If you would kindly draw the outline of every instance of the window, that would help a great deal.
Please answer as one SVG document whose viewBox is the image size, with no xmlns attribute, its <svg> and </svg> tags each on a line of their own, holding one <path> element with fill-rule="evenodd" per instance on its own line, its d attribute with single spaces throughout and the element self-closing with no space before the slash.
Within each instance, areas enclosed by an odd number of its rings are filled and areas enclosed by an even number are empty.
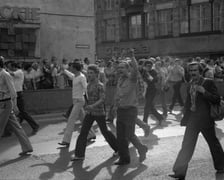
<svg viewBox="0 0 224 180">
<path fill-rule="evenodd" d="M 189 33 L 189 29 L 188 14 L 188 8 L 186 7 L 182 8 L 180 10 L 180 32 L 181 34 L 188 33 Z"/>
<path fill-rule="evenodd" d="M 36 39 L 36 29 L 28 28 L 15 28 L 12 30 L 11 30 L 7 28 L 0 28 L 0 41 L 1 39 L 0 46 L 0 54 L 6 57 L 16 57 L 31 58 L 35 57 Z"/>
<path fill-rule="evenodd" d="M 142 36 L 142 16 L 140 15 L 132 15 L 134 16 L 130 16 L 129 23 L 129 38 L 132 39 L 141 38 Z"/>
<path fill-rule="evenodd" d="M 154 29 L 154 18 L 152 21 L 151 17 L 152 18 L 150 13 L 147 13 L 146 16 L 146 28 L 145 26 L 146 37 L 150 37 L 154 36 L 154 31 L 153 33 Z"/>
<path fill-rule="evenodd" d="M 158 10 L 157 13 L 157 27 L 158 29 L 157 36 L 168 36 L 173 34 L 173 10 L 171 9 L 161 9 L 163 10 Z"/>
<path fill-rule="evenodd" d="M 191 33 L 196 32 L 200 32 L 211 31 L 211 4 L 209 3 L 205 3 L 201 4 L 193 4 L 190 8 L 190 23 L 191 27 L 190 29 Z"/>
<path fill-rule="evenodd" d="M 221 16 L 221 7 L 220 3 L 214 3 L 213 8 L 213 28 L 214 32 L 216 30 L 221 30 L 221 22 L 224 20 L 220 18 L 224 18 L 222 17 Z"/>
<path fill-rule="evenodd" d="M 121 40 L 127 40 L 128 38 L 128 34 L 127 31 L 128 33 L 127 26 L 128 28 L 127 22 L 127 18 L 126 17 L 122 17 L 121 22 L 120 31 L 121 37 L 120 35 Z"/>
<path fill-rule="evenodd" d="M 115 33 L 116 29 L 115 24 L 113 19 L 107 19 L 109 20 L 105 20 L 105 24 L 106 28 L 105 26 L 106 30 L 106 41 L 114 41 L 115 39 Z"/>
<path fill-rule="evenodd" d="M 109 10 L 113 9 L 115 6 L 115 0 L 106 0 L 106 9 Z"/>
</svg>

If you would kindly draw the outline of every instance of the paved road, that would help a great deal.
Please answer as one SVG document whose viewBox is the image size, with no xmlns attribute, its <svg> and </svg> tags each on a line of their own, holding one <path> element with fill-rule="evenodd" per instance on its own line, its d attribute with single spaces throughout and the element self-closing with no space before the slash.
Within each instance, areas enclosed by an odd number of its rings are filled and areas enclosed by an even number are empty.
<svg viewBox="0 0 224 180">
<path fill-rule="evenodd" d="M 123 167 L 118 167 L 112 164 L 117 158 L 112 158 L 112 151 L 105 141 L 96 125 L 94 126 L 97 136 L 96 142 L 88 145 L 86 153 L 86 158 L 84 162 L 72 163 L 70 161 L 75 145 L 77 135 L 81 125 L 77 122 L 73 136 L 70 149 L 59 149 L 57 143 L 61 141 L 63 134 L 63 130 L 67 122 L 58 114 L 52 117 L 49 115 L 34 117 L 41 123 L 41 128 L 37 135 L 29 137 L 34 147 L 34 151 L 33 155 L 21 159 L 17 154 L 21 151 L 19 145 L 14 136 L 9 138 L 4 138 L 0 140 L 0 180 L 34 180 L 38 179 L 45 180 L 90 180 L 94 179 L 99 180 L 142 180 L 146 179 L 153 180 L 167 180 L 171 179 L 166 175 L 171 172 L 173 163 L 180 148 L 184 132 L 184 128 L 179 126 L 180 113 L 177 108 L 173 115 L 169 115 L 166 121 L 159 127 L 156 121 L 150 118 L 149 123 L 152 129 L 151 134 L 146 139 L 142 130 L 136 126 L 136 133 L 144 143 L 148 145 L 149 151 L 147 154 L 147 158 L 141 165 L 138 161 L 138 156 L 134 148 L 130 144 L 131 160 L 131 164 Z M 210 153 L 206 143 L 202 136 L 200 136 L 197 145 L 193 158 L 189 166 L 189 170 L 186 179 L 193 180 L 224 180 L 224 175 L 216 175 L 213 167 Z M 224 121 L 217 122 L 217 134 L 224 148 Z M 28 135 L 31 134 L 31 130 L 26 123 L 23 125 Z M 112 124 L 108 126 L 115 132 L 115 128 Z M 139 117 L 142 118 L 141 111 Z"/>
</svg>

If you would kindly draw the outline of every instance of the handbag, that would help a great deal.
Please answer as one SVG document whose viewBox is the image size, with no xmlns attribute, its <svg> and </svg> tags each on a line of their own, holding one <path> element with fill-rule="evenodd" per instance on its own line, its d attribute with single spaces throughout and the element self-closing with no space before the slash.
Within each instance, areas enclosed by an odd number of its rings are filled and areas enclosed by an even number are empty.
<svg viewBox="0 0 224 180">
<path fill-rule="evenodd" d="M 221 121 L 224 117 L 224 101 L 220 96 L 221 100 L 220 98 L 220 102 L 221 103 L 217 104 L 210 103 L 210 114 L 211 118 L 215 121 Z M 204 78 L 201 84 L 203 87 L 204 82 Z"/>
<path fill-rule="evenodd" d="M 220 100 L 220 103 L 218 104 L 210 104 L 210 115 L 213 120 L 217 121 L 221 121 L 224 117 L 224 100 Z"/>
</svg>

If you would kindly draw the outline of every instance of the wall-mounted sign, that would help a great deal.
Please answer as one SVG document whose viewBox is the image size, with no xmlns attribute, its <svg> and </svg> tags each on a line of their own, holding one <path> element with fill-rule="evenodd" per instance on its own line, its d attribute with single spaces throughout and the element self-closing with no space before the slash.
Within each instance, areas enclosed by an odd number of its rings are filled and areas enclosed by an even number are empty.
<svg viewBox="0 0 224 180">
<path fill-rule="evenodd" d="M 100 54 L 106 57 L 110 57 L 114 56 L 118 57 L 119 56 L 123 53 L 125 54 L 131 48 L 135 49 L 135 53 L 138 55 L 149 55 L 150 51 L 149 44 L 146 42 L 134 42 L 136 43 L 132 43 L 118 44 L 116 45 L 114 44 L 110 46 L 104 46 L 99 48 L 100 50 Z"/>
<path fill-rule="evenodd" d="M 4 7 L 0 7 L 0 20 L 20 20 L 26 22 L 39 22 L 40 20 L 40 9 L 38 8 L 32 8 L 22 7 L 18 7 L 2 6 Z"/>
<path fill-rule="evenodd" d="M 90 47 L 90 45 L 86 44 L 76 44 L 76 46 L 74 47 L 81 49 L 89 49 Z"/>
</svg>

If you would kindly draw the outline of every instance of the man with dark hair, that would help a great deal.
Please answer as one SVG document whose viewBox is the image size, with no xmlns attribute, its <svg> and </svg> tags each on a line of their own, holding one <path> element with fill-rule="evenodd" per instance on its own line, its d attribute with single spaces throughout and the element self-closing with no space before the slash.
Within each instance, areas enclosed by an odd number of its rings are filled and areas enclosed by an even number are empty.
<svg viewBox="0 0 224 180">
<path fill-rule="evenodd" d="M 81 71 L 82 68 L 80 63 L 78 62 L 74 62 L 76 63 L 72 63 L 71 68 L 70 67 L 71 72 L 67 70 L 63 70 L 65 74 L 66 75 L 73 81 L 72 96 L 73 101 L 73 105 L 72 110 L 69 116 L 66 128 L 64 134 L 63 141 L 59 143 L 58 144 L 62 146 L 69 147 L 73 132 L 75 123 L 78 119 L 85 103 L 84 94 L 86 91 L 87 85 L 87 81 L 85 76 Z"/>
<path fill-rule="evenodd" d="M 89 65 L 88 67 L 87 74 L 88 78 L 87 95 L 88 98 L 87 105 L 85 108 L 86 112 L 86 115 L 83 121 L 82 127 L 76 143 L 75 153 L 75 157 L 71 160 L 73 161 L 78 160 L 84 160 L 87 140 L 87 136 L 91 127 L 94 122 L 95 121 L 96 121 L 104 137 L 108 143 L 115 152 L 115 154 L 118 150 L 117 143 L 115 136 L 109 131 L 107 127 L 105 118 L 106 116 L 105 107 L 104 102 L 105 104 L 105 93 L 104 86 L 99 80 L 99 68 L 95 65 Z"/>
<path fill-rule="evenodd" d="M 189 86 L 187 90 L 187 96 L 184 108 L 184 115 L 181 121 L 181 125 L 186 127 L 182 144 L 182 146 L 175 163 L 173 167 L 174 174 L 169 175 L 169 176 L 180 180 L 185 178 L 187 172 L 188 164 L 192 157 L 195 147 L 199 133 L 201 132 L 209 146 L 210 151 L 212 155 L 213 161 L 214 166 L 218 173 L 224 173 L 224 153 L 221 145 L 219 141 L 216 136 L 214 119 L 211 118 L 210 113 L 210 103 L 215 104 L 220 102 L 220 96 L 218 95 L 217 88 L 215 84 L 212 80 L 208 79 L 204 79 L 200 74 L 199 69 L 199 62 L 193 62 L 189 64 L 188 68 L 191 79 Z"/>
<path fill-rule="evenodd" d="M 130 50 L 131 61 L 130 62 L 131 68 L 128 62 L 122 61 L 118 66 L 118 75 L 119 77 L 117 87 L 116 100 L 116 104 L 115 108 L 117 109 L 117 135 L 118 147 L 118 151 L 120 158 L 115 164 L 118 165 L 124 165 L 129 164 L 131 160 L 129 151 L 128 147 L 130 142 L 137 148 L 139 155 L 139 161 L 141 162 L 145 160 L 148 149 L 147 146 L 143 145 L 135 134 L 135 126 L 137 117 L 138 109 L 137 110 L 138 104 L 137 90 L 138 80 L 138 67 L 137 62 L 134 56 L 134 50 Z"/>
<path fill-rule="evenodd" d="M 12 62 L 10 66 L 9 65 L 10 74 L 13 78 L 14 83 L 17 95 L 17 104 L 19 111 L 18 117 L 19 117 L 21 123 L 24 121 L 22 120 L 26 120 L 30 126 L 31 126 L 33 130 L 32 133 L 33 135 L 36 134 L 39 128 L 39 126 L 35 120 L 27 113 L 25 109 L 25 105 L 23 95 L 23 88 L 24 78 L 24 74 L 22 70 L 16 62 Z"/>
<path fill-rule="evenodd" d="M 153 62 L 152 60 L 146 60 L 145 63 L 145 67 L 147 71 L 143 76 L 142 75 L 144 81 L 146 82 L 147 86 L 145 97 L 145 99 L 144 114 L 143 121 L 146 123 L 148 123 L 148 119 L 149 113 L 151 113 L 156 117 L 159 122 L 160 125 L 163 119 L 164 119 L 162 115 L 157 111 L 154 105 L 154 99 L 156 95 L 156 88 L 155 84 L 158 80 L 157 72 L 153 69 L 152 70 Z"/>
<path fill-rule="evenodd" d="M 33 149 L 29 140 L 27 136 L 21 126 L 17 120 L 15 115 L 14 113 L 18 112 L 17 103 L 17 98 L 15 87 L 12 79 L 10 75 L 4 68 L 4 59 L 1 55 L 0 60 L 0 118 L 0 136 L 1 136 L 7 124 L 10 129 L 15 133 L 21 145 L 22 151 L 19 155 L 23 156 L 28 154 L 29 153 L 33 152 Z"/>
</svg>

